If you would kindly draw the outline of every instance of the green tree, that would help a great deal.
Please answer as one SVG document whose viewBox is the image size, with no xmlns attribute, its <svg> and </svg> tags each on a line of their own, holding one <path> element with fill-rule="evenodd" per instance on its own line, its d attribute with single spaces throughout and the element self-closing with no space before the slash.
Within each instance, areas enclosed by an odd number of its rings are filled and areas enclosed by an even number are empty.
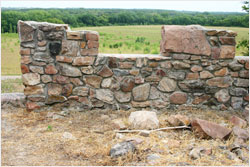
<svg viewBox="0 0 250 167">
<path fill-rule="evenodd" d="M 244 6 L 243 4 L 242 9 L 248 13 L 249 13 L 249 2 L 247 1 L 245 1 L 243 2 Z"/>
<path fill-rule="evenodd" d="M 9 29 L 9 33 L 13 33 L 12 26 L 12 24 L 10 22 Z"/>
</svg>

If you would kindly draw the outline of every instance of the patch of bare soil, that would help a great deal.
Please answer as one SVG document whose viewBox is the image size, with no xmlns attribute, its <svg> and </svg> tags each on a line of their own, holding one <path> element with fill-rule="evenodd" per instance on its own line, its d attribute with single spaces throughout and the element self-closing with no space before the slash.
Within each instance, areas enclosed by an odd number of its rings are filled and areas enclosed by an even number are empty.
<svg viewBox="0 0 250 167">
<path fill-rule="evenodd" d="M 28 112 L 23 109 L 2 109 L 2 155 L 1 159 L 4 166 L 40 166 L 61 166 L 65 165 L 78 166 L 107 166 L 120 165 L 131 166 L 142 165 L 146 166 L 151 165 L 176 166 L 181 165 L 194 166 L 199 166 L 203 165 L 210 166 L 248 165 L 248 159 L 242 160 L 236 157 L 229 159 L 226 153 L 234 142 L 236 138 L 232 133 L 228 140 L 198 139 L 191 130 L 184 129 L 153 132 L 148 138 L 135 133 L 130 133 L 117 137 L 115 131 L 115 127 L 112 123 L 112 119 L 122 119 L 127 127 L 128 125 L 128 118 L 131 111 L 120 111 L 96 110 L 81 112 L 71 112 L 66 116 L 51 117 L 52 110 L 44 112 Z M 176 111 L 168 110 L 162 111 L 157 114 L 160 121 L 160 127 L 170 126 L 166 120 L 168 116 L 176 113 L 188 116 L 191 118 L 199 118 L 215 122 L 232 129 L 233 125 L 229 122 L 229 118 L 237 113 L 198 110 L 180 110 Z M 136 151 L 132 154 L 128 154 L 122 157 L 112 158 L 109 155 L 110 147 L 129 138 L 143 139 L 142 143 L 136 145 Z M 203 147 L 212 152 L 203 155 L 199 158 L 194 160 L 189 156 L 191 149 L 197 147 Z M 249 158 L 248 147 L 241 149 L 245 157 Z M 153 160 L 156 154 L 157 159 Z M 248 146 L 249 142 L 244 143 Z M 151 154 L 151 158 L 147 157 Z"/>
</svg>

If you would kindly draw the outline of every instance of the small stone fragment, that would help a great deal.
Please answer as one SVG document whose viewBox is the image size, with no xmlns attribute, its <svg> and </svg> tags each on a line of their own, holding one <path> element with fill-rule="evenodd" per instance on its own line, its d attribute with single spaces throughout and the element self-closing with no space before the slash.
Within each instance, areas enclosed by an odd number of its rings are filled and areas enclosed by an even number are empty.
<svg viewBox="0 0 250 167">
<path fill-rule="evenodd" d="M 133 143 L 129 141 L 124 141 L 126 142 L 122 142 L 117 144 L 113 146 L 112 147 L 110 151 L 109 155 L 113 158 L 126 155 L 127 154 L 130 152 L 134 153 L 133 152 L 137 149 L 136 148 Z"/>
</svg>

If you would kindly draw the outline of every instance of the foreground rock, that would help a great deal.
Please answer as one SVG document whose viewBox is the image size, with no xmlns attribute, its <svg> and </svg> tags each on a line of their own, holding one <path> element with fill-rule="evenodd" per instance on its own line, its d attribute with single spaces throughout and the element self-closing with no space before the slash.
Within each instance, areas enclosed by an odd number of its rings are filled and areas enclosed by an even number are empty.
<svg viewBox="0 0 250 167">
<path fill-rule="evenodd" d="M 249 131 L 242 129 L 236 126 L 233 128 L 233 131 L 234 135 L 235 135 L 239 138 L 244 140 L 248 140 L 249 138 Z"/>
<path fill-rule="evenodd" d="M 155 112 L 147 111 L 135 111 L 137 112 L 132 112 L 129 117 L 129 122 L 132 128 L 137 129 L 155 129 L 159 127 L 159 121 Z"/>
<path fill-rule="evenodd" d="M 186 126 L 190 125 L 190 120 L 187 116 L 181 115 L 177 114 L 179 115 L 172 115 L 169 117 L 168 117 L 167 121 L 173 126 L 182 126 L 186 125 Z"/>
<path fill-rule="evenodd" d="M 229 121 L 236 126 L 241 127 L 245 127 L 247 124 L 248 123 L 244 120 L 236 116 L 232 116 L 230 120 Z"/>
<path fill-rule="evenodd" d="M 134 152 L 136 149 L 136 148 L 133 143 L 129 141 L 124 141 L 126 142 L 122 142 L 117 144 L 113 146 L 112 147 L 109 154 L 112 158 L 122 156 L 127 154 L 130 153 Z"/>
<path fill-rule="evenodd" d="M 202 158 L 200 157 L 203 155 L 211 155 L 212 153 L 212 149 L 201 147 L 197 147 L 199 148 L 193 148 L 190 152 L 189 154 L 190 158 L 195 160 L 196 159 Z"/>
<path fill-rule="evenodd" d="M 231 133 L 231 130 L 222 126 L 212 122 L 199 119 L 194 119 L 191 123 L 192 128 L 193 130 L 199 138 L 208 139 L 208 138 L 219 139 L 223 139 L 227 140 Z"/>
</svg>

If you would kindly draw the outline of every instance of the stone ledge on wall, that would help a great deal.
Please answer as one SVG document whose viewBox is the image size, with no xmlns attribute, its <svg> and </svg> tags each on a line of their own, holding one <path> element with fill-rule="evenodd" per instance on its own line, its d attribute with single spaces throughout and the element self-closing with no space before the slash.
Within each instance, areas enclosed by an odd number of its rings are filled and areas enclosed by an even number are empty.
<svg viewBox="0 0 250 167">
<path fill-rule="evenodd" d="M 27 110 L 36 110 L 41 109 L 45 106 L 54 106 L 72 108 L 79 110 L 95 108 L 108 108 L 115 109 L 120 108 L 125 110 L 131 108 L 155 108 L 159 109 L 187 105 L 197 107 L 209 106 L 217 109 L 226 110 L 230 109 L 241 110 L 248 105 L 249 98 L 248 83 L 249 59 L 244 57 L 235 57 L 235 33 L 230 31 L 208 30 L 200 26 L 163 26 L 162 30 L 161 55 L 123 54 L 98 54 L 99 42 L 99 33 L 92 31 L 71 31 L 67 25 L 61 25 L 48 23 L 30 22 L 18 21 L 18 27 L 21 44 L 20 55 L 21 53 L 21 65 L 23 82 L 25 86 L 24 93 L 26 97 L 26 106 Z"/>
</svg>

